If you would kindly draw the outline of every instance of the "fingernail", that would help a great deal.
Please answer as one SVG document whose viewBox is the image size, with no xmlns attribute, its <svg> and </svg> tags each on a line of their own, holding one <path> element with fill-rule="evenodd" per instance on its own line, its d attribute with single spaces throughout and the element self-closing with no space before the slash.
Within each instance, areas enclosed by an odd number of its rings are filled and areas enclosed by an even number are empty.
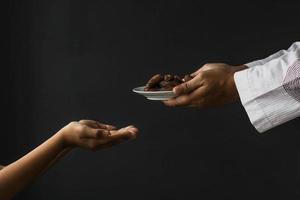
<svg viewBox="0 0 300 200">
<path fill-rule="evenodd" d="M 173 89 L 173 91 L 176 95 L 177 91 L 176 87 L 175 86 Z"/>
</svg>

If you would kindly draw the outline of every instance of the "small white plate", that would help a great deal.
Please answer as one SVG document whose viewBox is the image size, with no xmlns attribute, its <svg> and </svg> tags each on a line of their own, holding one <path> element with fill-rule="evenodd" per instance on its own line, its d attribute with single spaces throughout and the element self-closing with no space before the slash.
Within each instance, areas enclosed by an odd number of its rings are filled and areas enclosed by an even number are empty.
<svg viewBox="0 0 300 200">
<path fill-rule="evenodd" d="M 148 99 L 151 100 L 157 100 L 162 101 L 170 99 L 176 97 L 176 95 L 172 92 L 174 91 L 144 91 L 145 86 L 141 86 L 141 87 L 134 88 L 133 91 L 134 92 L 144 96 Z"/>
</svg>

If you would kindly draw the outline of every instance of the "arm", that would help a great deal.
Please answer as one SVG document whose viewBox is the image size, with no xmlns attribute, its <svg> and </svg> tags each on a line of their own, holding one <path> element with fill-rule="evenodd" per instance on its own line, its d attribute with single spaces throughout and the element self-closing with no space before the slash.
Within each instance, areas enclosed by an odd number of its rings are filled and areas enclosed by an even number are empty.
<svg viewBox="0 0 300 200">
<path fill-rule="evenodd" d="M 0 165 L 0 169 L 1 171 L 4 167 L 5 166 Z"/>
<path fill-rule="evenodd" d="M 79 147 L 87 149 L 95 150 L 109 147 L 135 137 L 138 130 L 132 126 L 117 130 L 113 130 L 114 128 L 108 125 L 104 125 L 94 121 L 88 120 L 83 120 L 79 122 L 73 122 L 69 124 L 42 144 L 32 151 L 18 160 L 2 169 L 0 172 L 0 199 L 10 199 L 19 191 L 29 184 L 40 175 L 49 167 L 56 162 L 59 158 L 64 156 L 68 151 L 75 147 Z"/>
<path fill-rule="evenodd" d="M 290 120 L 300 116 L 300 42 L 296 42 L 287 51 L 282 50 L 265 59 L 257 61 L 241 66 L 232 66 L 221 63 L 217 63 L 207 64 L 192 74 L 193 79 L 174 88 L 173 92 L 179 96 L 163 103 L 169 106 L 178 106 L 203 107 L 218 106 L 235 101 L 240 98 L 242 103 L 245 108 L 252 123 L 259 132 L 263 132 Z"/>
<path fill-rule="evenodd" d="M 0 197 L 4 199 L 9 199 L 17 192 L 33 181 L 36 177 L 40 175 L 41 173 L 47 166 L 64 148 L 62 141 L 59 134 L 55 134 L 54 136 L 38 147 L 17 161 L 9 165 L 5 168 L 0 171 Z"/>
</svg>

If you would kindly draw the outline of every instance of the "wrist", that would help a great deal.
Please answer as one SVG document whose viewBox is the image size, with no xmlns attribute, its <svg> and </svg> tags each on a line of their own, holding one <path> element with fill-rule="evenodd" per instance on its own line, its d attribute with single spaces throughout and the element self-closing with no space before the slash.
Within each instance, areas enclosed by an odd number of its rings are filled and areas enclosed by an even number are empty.
<svg viewBox="0 0 300 200">
<path fill-rule="evenodd" d="M 67 141 L 65 135 L 65 131 L 63 130 L 61 130 L 57 132 L 54 137 L 58 140 L 57 141 L 59 144 L 63 149 L 70 148 L 71 148 L 71 146 Z"/>
<path fill-rule="evenodd" d="M 248 67 L 241 65 L 243 66 L 236 66 L 232 67 L 232 69 L 230 73 L 228 82 L 230 94 L 228 95 L 232 98 L 230 98 L 232 102 L 235 101 L 237 101 L 239 98 L 239 94 L 237 89 L 236 86 L 234 78 L 234 74 L 239 71 L 246 69 Z"/>
<path fill-rule="evenodd" d="M 234 72 L 236 72 L 244 70 L 248 68 L 248 66 L 247 66 L 243 64 L 243 65 L 234 66 L 233 69 Z"/>
</svg>

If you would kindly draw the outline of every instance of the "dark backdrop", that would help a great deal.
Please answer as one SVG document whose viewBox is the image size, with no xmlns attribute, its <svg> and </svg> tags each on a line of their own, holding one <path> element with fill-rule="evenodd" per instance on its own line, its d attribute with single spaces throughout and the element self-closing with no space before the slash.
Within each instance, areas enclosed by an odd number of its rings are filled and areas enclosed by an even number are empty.
<svg viewBox="0 0 300 200">
<path fill-rule="evenodd" d="M 16 199 L 44 200 L 63 199 L 152 199 L 299 199 L 300 195 L 299 183 L 300 153 L 299 119 L 291 121 L 260 136 L 249 122 L 247 115 L 240 103 L 229 105 L 222 108 L 201 110 L 181 108 L 168 108 L 157 102 L 151 102 L 132 92 L 132 88 L 142 85 L 154 73 L 173 73 L 182 75 L 193 71 L 207 62 L 226 62 L 232 64 L 240 64 L 266 57 L 280 49 L 286 48 L 299 38 L 299 9 L 300 3 L 270 0 L 260 2 L 198 1 L 141 1 L 137 0 L 123 1 L 33 0 L 23 1 L 11 0 L 5 8 L 8 36 L 3 38 L 3 44 L 6 54 L 3 54 L 1 82 L 2 90 L 2 114 L 5 118 L 1 123 L 0 155 L 2 164 L 10 163 L 41 143 L 70 121 L 89 118 L 122 126 L 133 123 L 140 128 L 141 134 L 137 140 L 106 150 L 93 153 L 81 150 L 74 151 L 22 193 Z"/>
</svg>

